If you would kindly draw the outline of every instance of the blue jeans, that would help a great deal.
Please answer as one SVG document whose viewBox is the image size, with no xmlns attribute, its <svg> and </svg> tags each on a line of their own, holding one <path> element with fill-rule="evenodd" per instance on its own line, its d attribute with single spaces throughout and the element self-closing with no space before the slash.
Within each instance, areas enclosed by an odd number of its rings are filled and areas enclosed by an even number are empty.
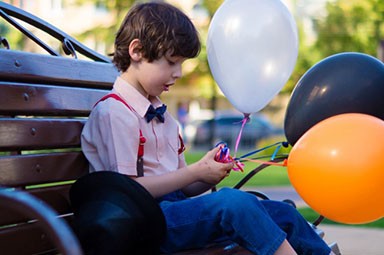
<svg viewBox="0 0 384 255">
<path fill-rule="evenodd" d="M 220 239 L 230 240 L 247 249 L 253 253 L 263 255 L 274 254 L 285 238 L 299 254 L 328 255 L 331 251 L 327 244 L 319 237 L 308 223 L 298 212 L 295 208 L 285 202 L 266 200 L 261 201 L 254 195 L 236 189 L 224 188 L 219 191 L 193 198 L 187 198 L 180 192 L 175 192 L 167 195 L 160 199 L 159 203 L 164 213 L 167 224 L 167 237 L 162 246 L 162 252 L 171 253 L 185 249 L 201 248 Z"/>
</svg>

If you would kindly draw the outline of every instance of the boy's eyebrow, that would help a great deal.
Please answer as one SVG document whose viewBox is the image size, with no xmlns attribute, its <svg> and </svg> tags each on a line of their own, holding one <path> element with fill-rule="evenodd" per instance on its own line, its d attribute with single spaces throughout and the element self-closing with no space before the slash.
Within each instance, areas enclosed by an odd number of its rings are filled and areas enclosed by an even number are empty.
<svg viewBox="0 0 384 255">
<path fill-rule="evenodd" d="M 172 55 L 168 56 L 165 56 L 166 59 L 174 61 L 183 61 L 187 59 L 186 57 L 177 55 Z"/>
</svg>

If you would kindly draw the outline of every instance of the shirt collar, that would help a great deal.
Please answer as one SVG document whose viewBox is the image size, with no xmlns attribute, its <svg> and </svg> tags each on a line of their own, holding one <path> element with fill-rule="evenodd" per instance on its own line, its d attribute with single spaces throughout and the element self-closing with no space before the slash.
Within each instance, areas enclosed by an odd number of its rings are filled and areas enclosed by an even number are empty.
<svg viewBox="0 0 384 255">
<path fill-rule="evenodd" d="M 150 97 L 150 99 L 149 99 L 145 97 L 137 90 L 131 85 L 123 79 L 121 77 L 117 77 L 117 78 L 113 86 L 113 88 L 112 92 L 115 93 L 119 94 L 124 100 L 129 105 L 142 117 L 144 117 L 147 111 L 149 106 L 152 104 L 155 108 L 161 105 L 163 105 L 162 104 L 161 100 L 157 97 Z"/>
</svg>

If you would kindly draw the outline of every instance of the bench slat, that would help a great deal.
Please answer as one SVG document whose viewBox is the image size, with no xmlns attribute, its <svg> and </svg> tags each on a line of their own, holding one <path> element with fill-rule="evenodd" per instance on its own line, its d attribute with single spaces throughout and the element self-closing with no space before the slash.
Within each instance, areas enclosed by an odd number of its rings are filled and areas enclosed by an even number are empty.
<svg viewBox="0 0 384 255">
<path fill-rule="evenodd" d="M 68 215 L 67 217 L 71 218 L 72 213 L 69 200 L 69 194 L 70 184 L 43 188 L 30 189 L 26 190 L 25 191 L 43 201 L 47 204 L 60 215 Z M 31 218 L 29 218 L 24 214 L 18 213 L 12 210 L 12 205 L 0 205 L 0 224 L 1 226 L 25 223 L 31 220 Z"/>
<path fill-rule="evenodd" d="M 82 152 L 62 152 L 58 153 L 53 153 L 29 155 L 6 156 L 0 157 L 0 185 L 10 187 L 21 187 L 29 185 L 72 180 L 77 178 L 88 172 L 88 163 Z"/>
<path fill-rule="evenodd" d="M 26 223 L 9 225 L 0 229 L 0 233 L 5 233 L 5 239 L 14 244 L 13 250 L 18 251 L 18 254 L 33 254 L 42 250 L 35 251 L 36 247 L 42 247 L 45 251 L 51 248 L 46 246 L 48 237 L 49 243 L 52 242 L 56 248 L 57 247 L 61 254 L 69 254 L 78 255 L 82 254 L 81 248 L 70 227 L 66 224 L 65 219 L 59 218 L 55 212 L 33 196 L 27 193 L 19 191 L 2 190 L 0 192 L 0 211 L 8 211 L 18 213 L 22 213 L 31 219 L 38 219 Z M 28 230 L 28 227 L 31 231 L 34 228 L 38 228 L 44 231 L 45 234 L 37 232 L 33 233 Z M 29 241 L 24 242 L 24 240 L 19 238 L 25 238 L 36 241 L 36 244 Z M 4 253 L 5 247 L 3 247 L 9 244 L 2 243 L 1 247 L 2 254 Z M 19 246 L 25 246 L 26 242 L 28 249 L 24 250 L 26 247 L 19 248 Z M 25 236 L 26 232 L 30 232 L 29 236 Z M 18 240 L 18 244 L 13 242 Z"/>
<path fill-rule="evenodd" d="M 1 119 L 0 132 L 0 151 L 30 150 L 63 148 L 74 147 L 80 147 L 80 134 L 86 119 L 41 119 L 19 118 L 5 118 Z"/>
<path fill-rule="evenodd" d="M 4 49 L 0 49 L 0 79 L 10 81 L 17 80 L 18 82 L 29 81 L 39 83 L 42 81 L 52 84 L 64 84 L 67 86 L 83 84 L 81 86 L 88 87 L 109 89 L 113 83 L 118 74 L 118 73 L 114 66 L 110 63 L 105 63 L 81 60 L 74 61 L 74 59 L 54 56 L 31 53 Z"/>
<path fill-rule="evenodd" d="M 52 243 L 49 239 L 46 233 L 45 233 L 35 224 L 30 224 L 13 228 L 7 229 L 0 229 L 0 245 L 2 254 L 13 255 L 25 255 L 38 254 L 42 252 L 46 252 L 55 249 Z"/>
<path fill-rule="evenodd" d="M 61 86 L 29 84 L 25 83 L 0 82 L 1 89 L 0 98 L 0 114 L 7 115 L 33 115 L 48 116 L 52 115 L 65 116 L 87 116 L 94 105 L 94 104 L 110 90 L 75 88 L 70 88 Z"/>
<path fill-rule="evenodd" d="M 72 215 L 72 209 L 70 203 L 69 195 L 69 191 L 71 186 L 71 184 L 63 184 L 65 185 L 60 185 L 56 186 L 43 188 L 30 189 L 26 190 L 32 195 L 43 201 L 56 211 L 58 215 L 65 215 L 69 214 Z"/>
</svg>

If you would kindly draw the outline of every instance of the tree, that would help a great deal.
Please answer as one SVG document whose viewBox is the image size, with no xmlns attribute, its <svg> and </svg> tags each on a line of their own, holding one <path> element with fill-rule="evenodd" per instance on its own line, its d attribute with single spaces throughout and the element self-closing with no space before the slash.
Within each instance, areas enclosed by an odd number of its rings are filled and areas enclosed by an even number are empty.
<svg viewBox="0 0 384 255">
<path fill-rule="evenodd" d="M 290 94 L 298 81 L 302 76 L 311 66 L 315 64 L 320 57 L 317 49 L 315 49 L 306 43 L 306 33 L 300 20 L 297 18 L 297 23 L 299 39 L 298 58 L 294 69 L 289 79 L 283 88 L 281 92 L 283 94 Z"/>
<path fill-rule="evenodd" d="M 104 42 L 107 46 L 107 50 L 112 51 L 113 49 L 114 37 L 115 33 L 118 29 L 125 15 L 129 9 L 136 1 L 134 0 L 76 0 L 75 3 L 80 5 L 87 3 L 92 3 L 96 5 L 99 9 L 104 9 L 110 13 L 114 20 L 110 24 L 103 27 L 95 27 L 86 31 L 82 32 L 81 34 L 76 37 L 81 40 L 86 38 L 93 37 L 95 41 L 99 41 Z M 104 54 L 108 54 L 112 52 L 107 52 Z"/>
<path fill-rule="evenodd" d="M 342 52 L 360 52 L 376 56 L 379 43 L 382 38 L 384 28 L 383 24 L 384 16 L 384 1 L 380 0 L 367 0 L 363 1 L 357 0 L 337 0 L 326 5 L 327 14 L 325 19 L 316 22 L 316 27 L 318 38 L 315 47 L 321 51 L 322 57 L 326 57 L 330 55 Z"/>
</svg>

